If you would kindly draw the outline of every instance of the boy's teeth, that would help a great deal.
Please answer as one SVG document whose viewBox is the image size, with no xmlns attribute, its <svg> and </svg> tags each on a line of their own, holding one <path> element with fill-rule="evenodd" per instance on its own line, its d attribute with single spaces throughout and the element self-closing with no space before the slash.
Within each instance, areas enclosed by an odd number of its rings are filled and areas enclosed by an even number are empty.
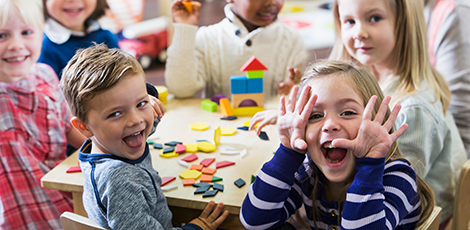
<svg viewBox="0 0 470 230">
<path fill-rule="evenodd" d="M 24 56 L 22 57 L 10 58 L 6 59 L 8 63 L 9 62 L 17 62 L 22 61 L 27 58 Z"/>
<path fill-rule="evenodd" d="M 135 136 L 140 134 L 142 132 L 138 132 L 136 133 L 129 135 L 131 136 Z"/>
</svg>

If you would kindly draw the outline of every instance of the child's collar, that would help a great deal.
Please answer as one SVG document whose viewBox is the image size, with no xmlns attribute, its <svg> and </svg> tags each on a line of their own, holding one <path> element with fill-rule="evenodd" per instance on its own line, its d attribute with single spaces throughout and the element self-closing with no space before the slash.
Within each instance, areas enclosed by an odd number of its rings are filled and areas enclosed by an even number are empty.
<svg viewBox="0 0 470 230">
<path fill-rule="evenodd" d="M 95 20 L 89 20 L 88 23 L 89 24 L 86 33 L 82 32 L 78 32 L 72 31 L 51 18 L 48 18 L 46 24 L 44 28 L 44 32 L 51 41 L 59 45 L 64 43 L 67 42 L 72 35 L 77 36 L 84 36 L 87 34 L 100 29 L 100 27 L 99 23 Z"/>
</svg>

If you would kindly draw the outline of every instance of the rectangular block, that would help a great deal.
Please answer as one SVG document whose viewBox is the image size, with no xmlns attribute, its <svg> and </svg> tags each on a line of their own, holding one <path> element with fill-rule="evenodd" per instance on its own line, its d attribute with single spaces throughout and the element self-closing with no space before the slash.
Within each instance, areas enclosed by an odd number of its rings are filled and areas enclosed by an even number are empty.
<svg viewBox="0 0 470 230">
<path fill-rule="evenodd" d="M 247 92 L 247 79 L 249 79 L 245 76 L 231 76 L 230 79 L 231 83 L 230 88 L 231 86 L 231 93 L 234 94 L 243 94 Z"/>
<path fill-rule="evenodd" d="M 231 97 L 232 106 L 233 112 L 236 108 L 240 107 L 240 104 L 244 101 L 249 99 L 255 102 L 257 107 L 264 107 L 264 94 L 262 93 L 253 93 L 247 94 L 249 93 L 245 94 L 232 94 Z"/>
<path fill-rule="evenodd" d="M 203 109 L 210 112 L 216 112 L 217 110 L 217 103 L 214 102 L 210 100 L 203 100 L 201 103 L 201 105 L 202 109 Z"/>
<path fill-rule="evenodd" d="M 247 80 L 247 93 L 263 93 L 263 78 L 250 78 L 248 79 Z"/>
<path fill-rule="evenodd" d="M 256 113 L 264 110 L 264 107 L 240 107 L 235 109 L 234 110 L 234 114 L 237 116 L 252 116 L 256 114 Z"/>
<path fill-rule="evenodd" d="M 247 77 L 251 79 L 252 78 L 263 78 L 263 71 L 261 70 L 259 71 L 247 71 Z"/>
</svg>

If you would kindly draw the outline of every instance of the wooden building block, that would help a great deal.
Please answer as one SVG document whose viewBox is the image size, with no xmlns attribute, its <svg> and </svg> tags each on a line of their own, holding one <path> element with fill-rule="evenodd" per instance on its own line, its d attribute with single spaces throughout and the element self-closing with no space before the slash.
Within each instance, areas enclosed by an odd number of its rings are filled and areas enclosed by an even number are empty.
<svg viewBox="0 0 470 230">
<path fill-rule="evenodd" d="M 183 179 L 182 182 L 183 180 L 183 185 L 186 186 L 192 185 L 195 184 L 195 179 L 191 178 L 192 179 Z"/>
<path fill-rule="evenodd" d="M 170 182 L 176 179 L 176 177 L 163 177 L 161 178 L 162 180 L 161 186 L 164 186 Z"/>
<path fill-rule="evenodd" d="M 247 74 L 247 78 L 252 79 L 261 78 L 261 80 L 264 76 L 263 71 L 248 71 Z"/>
<path fill-rule="evenodd" d="M 220 145 L 220 141 L 222 133 L 220 126 L 216 126 L 218 127 L 214 130 L 214 142 L 216 146 Z"/>
<path fill-rule="evenodd" d="M 251 78 L 247 80 L 247 93 L 263 93 L 263 78 Z"/>
<path fill-rule="evenodd" d="M 214 168 L 204 168 L 201 173 L 204 174 L 212 175 L 216 173 L 215 172 L 218 170 Z"/>
<path fill-rule="evenodd" d="M 222 168 L 225 167 L 232 165 L 236 164 L 234 163 L 236 162 L 227 161 L 224 161 L 216 163 L 216 169 Z"/>
<path fill-rule="evenodd" d="M 200 166 L 201 165 L 205 167 L 209 167 L 208 166 L 215 161 L 215 158 L 207 158 L 203 160 L 200 162 Z"/>
<path fill-rule="evenodd" d="M 214 152 L 216 150 L 216 146 L 208 142 L 198 142 L 197 145 L 199 151 L 200 149 L 200 151 L 208 153 L 209 152 Z"/>
<path fill-rule="evenodd" d="M 231 83 L 230 86 L 231 90 L 231 94 L 243 94 L 247 93 L 247 79 L 249 79 L 245 76 L 231 76 L 230 79 Z"/>
<path fill-rule="evenodd" d="M 232 103 L 232 109 L 239 108 L 241 103 L 246 100 L 249 99 L 254 101 L 257 105 L 257 107 L 264 107 L 264 97 L 263 93 L 252 93 L 248 94 L 233 94 L 231 95 Z M 234 110 L 234 115 L 237 116 L 235 113 L 235 111 Z"/>
<path fill-rule="evenodd" d="M 187 162 L 191 162 L 196 160 L 198 159 L 197 155 L 193 153 L 193 154 L 190 155 L 181 159 L 182 160 Z"/>
<path fill-rule="evenodd" d="M 200 165 L 196 164 L 192 164 L 194 165 L 191 165 L 190 169 L 193 170 L 202 171 L 202 170 L 204 166 L 199 164 Z"/>
<path fill-rule="evenodd" d="M 220 110 L 223 116 L 226 117 L 232 117 L 234 115 L 233 112 L 232 108 L 230 104 L 230 103 L 227 98 L 223 98 L 219 100 L 220 106 Z"/>
<path fill-rule="evenodd" d="M 198 179 L 201 175 L 202 173 L 196 170 L 186 170 L 182 172 L 179 176 L 180 178 L 185 179 Z"/>
<path fill-rule="evenodd" d="M 201 103 L 201 105 L 202 109 L 203 109 L 210 112 L 216 112 L 217 110 L 217 103 L 214 102 L 210 100 L 203 100 Z"/>
<path fill-rule="evenodd" d="M 194 153 L 198 151 L 197 144 L 191 143 L 190 144 L 186 144 L 185 146 L 186 148 L 185 152 L 192 153 Z"/>
<path fill-rule="evenodd" d="M 253 55 L 240 69 L 240 71 L 245 72 L 245 71 L 268 70 L 268 68 L 260 61 Z"/>
<path fill-rule="evenodd" d="M 234 108 L 234 112 L 236 116 L 252 116 L 256 114 L 256 113 L 264 110 L 264 107 L 240 107 L 235 109 Z"/>
</svg>

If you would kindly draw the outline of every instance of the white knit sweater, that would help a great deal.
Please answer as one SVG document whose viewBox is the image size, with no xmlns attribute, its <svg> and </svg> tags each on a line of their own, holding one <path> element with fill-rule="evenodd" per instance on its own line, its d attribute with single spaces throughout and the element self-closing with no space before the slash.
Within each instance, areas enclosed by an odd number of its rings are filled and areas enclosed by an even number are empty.
<svg viewBox="0 0 470 230">
<path fill-rule="evenodd" d="M 197 26 L 175 23 L 173 40 L 171 45 L 168 49 L 168 58 L 166 64 L 165 79 L 171 93 L 180 98 L 191 97 L 200 90 L 205 88 L 204 97 L 211 97 L 216 94 L 223 94 L 230 97 L 230 76 L 239 75 L 247 75 L 239 70 L 253 54 L 269 69 L 264 72 L 264 93 L 265 97 L 277 96 L 277 84 L 288 77 L 288 67 L 298 68 L 302 73 L 305 67 L 307 56 L 302 36 L 298 32 L 277 20 L 268 26 L 259 28 L 249 33 L 245 26 L 231 11 L 231 3 L 224 7 L 226 18 L 214 25 L 198 28 Z"/>
</svg>

